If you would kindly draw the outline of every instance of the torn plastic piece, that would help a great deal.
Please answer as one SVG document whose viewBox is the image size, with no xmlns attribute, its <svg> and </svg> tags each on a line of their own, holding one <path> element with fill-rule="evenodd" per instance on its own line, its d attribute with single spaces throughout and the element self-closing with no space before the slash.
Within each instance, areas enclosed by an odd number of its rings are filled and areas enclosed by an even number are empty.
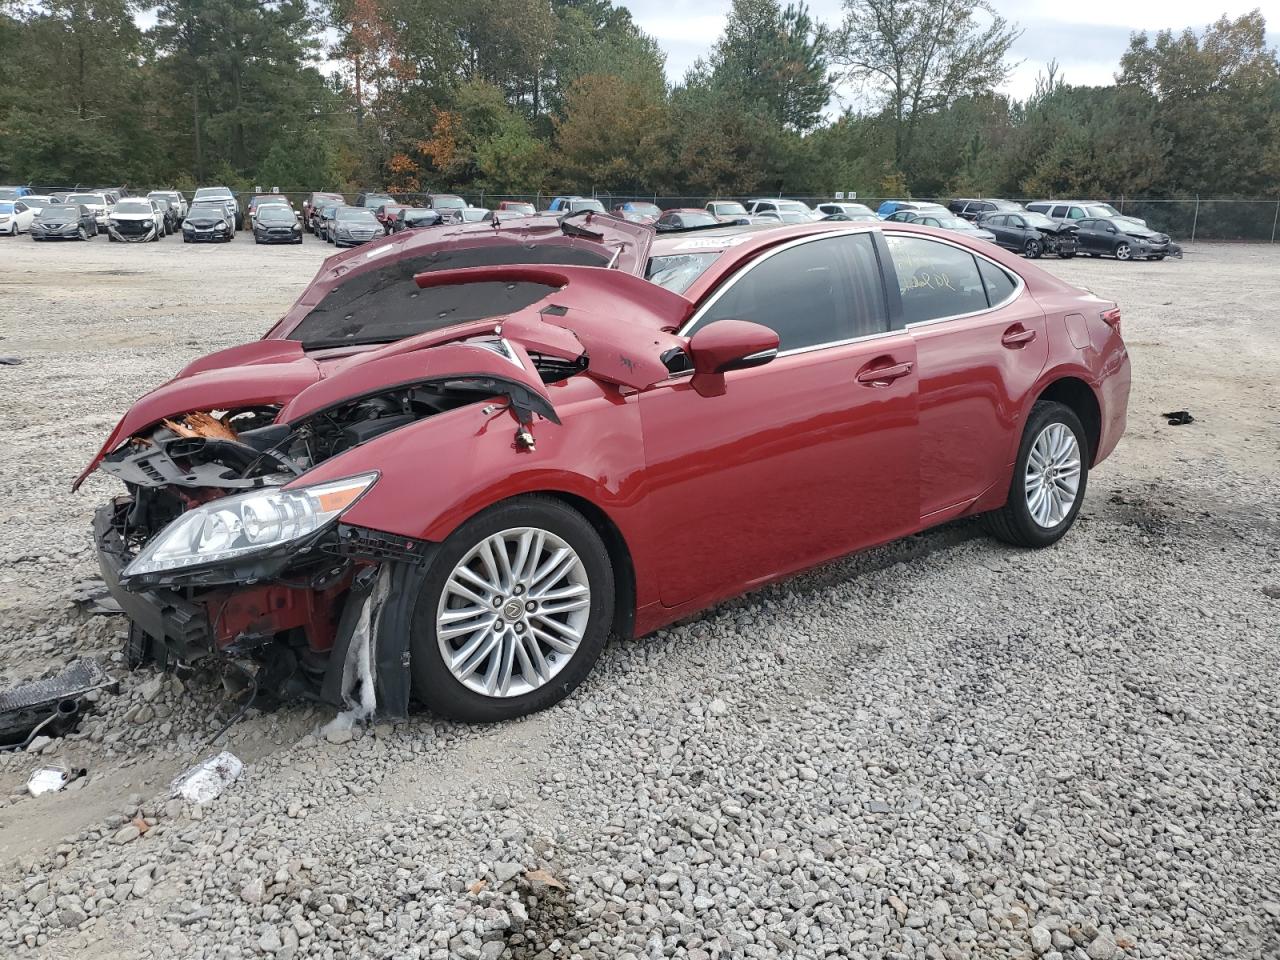
<svg viewBox="0 0 1280 960">
<path fill-rule="evenodd" d="M 349 730 L 357 723 L 373 716 L 377 706 L 374 676 L 375 652 L 378 620 L 381 608 L 387 596 L 390 575 L 387 566 L 379 570 L 376 582 L 361 610 L 349 643 L 343 668 L 341 694 L 345 709 L 321 729 L 322 735 Z"/>
<path fill-rule="evenodd" d="M 171 796 L 181 798 L 197 805 L 209 803 L 221 795 L 225 789 L 239 778 L 243 769 L 243 762 L 230 752 L 224 751 L 193 767 L 173 781 L 171 785 Z"/>
<path fill-rule="evenodd" d="M 10 356 L 0 357 L 0 365 L 16 366 L 21 364 L 24 362 L 22 358 Z"/>
<path fill-rule="evenodd" d="M 38 769 L 32 773 L 27 783 L 28 792 L 33 796 L 39 796 L 43 794 L 62 790 L 67 784 L 86 775 L 88 771 L 84 768 L 69 769 L 49 767 Z"/>
<path fill-rule="evenodd" d="M 1161 416 L 1167 418 L 1168 425 L 1185 425 L 1193 423 L 1195 419 L 1188 411 L 1184 410 L 1162 413 Z"/>
</svg>

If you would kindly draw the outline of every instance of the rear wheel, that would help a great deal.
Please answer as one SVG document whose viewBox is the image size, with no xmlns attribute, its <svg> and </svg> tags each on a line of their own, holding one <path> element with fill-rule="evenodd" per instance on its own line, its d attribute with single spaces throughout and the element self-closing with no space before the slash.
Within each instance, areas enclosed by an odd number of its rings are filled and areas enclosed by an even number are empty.
<svg viewBox="0 0 1280 960">
<path fill-rule="evenodd" d="M 1088 464 L 1088 445 L 1080 418 L 1068 407 L 1055 401 L 1038 401 L 1033 408 L 1024 430 L 1006 505 L 986 516 L 987 529 L 997 538 L 1018 546 L 1045 547 L 1058 541 L 1072 526 L 1082 504 L 1087 484 Z"/>
<path fill-rule="evenodd" d="M 1023 252 L 1026 257 L 1030 259 L 1036 259 L 1040 257 L 1043 249 L 1040 241 L 1033 238 L 1029 238 L 1024 242 Z"/>
<path fill-rule="evenodd" d="M 411 623 L 411 669 L 415 693 L 430 709 L 450 718 L 471 721 L 500 721 L 542 710 L 564 698 L 586 677 L 601 653 L 613 619 L 614 577 L 610 557 L 598 533 L 578 511 L 556 499 L 529 495 L 497 505 L 466 522 L 445 540 L 423 579 Z"/>
<path fill-rule="evenodd" d="M 1123 242 L 1118 244 L 1114 251 L 1115 259 L 1123 261 L 1127 261 L 1132 259 L 1132 250 L 1129 244 Z"/>
</svg>

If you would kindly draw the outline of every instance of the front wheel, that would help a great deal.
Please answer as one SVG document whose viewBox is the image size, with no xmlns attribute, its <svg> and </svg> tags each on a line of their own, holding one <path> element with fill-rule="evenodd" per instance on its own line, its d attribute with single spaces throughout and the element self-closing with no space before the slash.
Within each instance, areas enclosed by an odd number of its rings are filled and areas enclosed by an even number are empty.
<svg viewBox="0 0 1280 960">
<path fill-rule="evenodd" d="M 1029 238 L 1024 242 L 1023 253 L 1029 259 L 1036 259 L 1040 257 L 1042 253 L 1042 246 L 1041 242 L 1033 238 Z"/>
<path fill-rule="evenodd" d="M 1054 401 L 1039 401 L 1034 406 L 1026 425 L 1015 465 L 1007 502 L 1003 508 L 986 515 L 988 530 L 999 539 L 1018 546 L 1040 548 L 1056 543 L 1073 525 L 1085 495 L 1088 472 L 1088 445 L 1082 424 L 1073 409 Z"/>
<path fill-rule="evenodd" d="M 451 719 L 486 722 L 506 720 L 542 710 L 560 701 L 581 683 L 598 659 L 612 624 L 614 607 L 614 572 L 605 544 L 592 525 L 575 509 L 551 497 L 527 496 L 500 503 L 467 521 L 446 539 L 423 578 L 411 621 L 411 669 L 415 693 L 432 710 Z"/>
<path fill-rule="evenodd" d="M 1122 261 L 1127 261 L 1132 259 L 1132 250 L 1129 244 L 1125 243 L 1120 243 L 1115 249 L 1114 254 L 1116 259 Z"/>
</svg>

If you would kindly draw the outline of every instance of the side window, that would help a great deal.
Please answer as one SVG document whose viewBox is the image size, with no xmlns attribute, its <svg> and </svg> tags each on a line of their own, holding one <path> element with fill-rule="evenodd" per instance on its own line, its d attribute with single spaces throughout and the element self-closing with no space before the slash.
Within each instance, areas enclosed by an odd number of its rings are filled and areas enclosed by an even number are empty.
<svg viewBox="0 0 1280 960">
<path fill-rule="evenodd" d="M 27 206 L 21 201 L 15 201 L 15 211 L 18 213 L 24 212 L 27 210 Z"/>
<path fill-rule="evenodd" d="M 1079 220 L 1085 218 L 1085 213 L 1083 209 L 1077 206 L 1072 206 L 1069 211 L 1068 217 L 1073 220 Z"/>
<path fill-rule="evenodd" d="M 994 215 L 988 217 L 983 220 L 983 225 L 1003 226 L 1007 225 L 1008 219 L 1007 215 Z"/>
<path fill-rule="evenodd" d="M 1011 297 L 1016 289 L 1016 281 L 1009 273 L 991 262 L 979 257 L 977 261 L 979 269 L 985 288 L 989 305 L 993 307 L 1000 305 Z"/>
<path fill-rule="evenodd" d="M 1007 221 L 1009 226 L 1020 228 L 1025 228 L 1026 224 L 1025 220 L 1019 216 L 1009 216 Z"/>
<path fill-rule="evenodd" d="M 1068 214 L 1068 207 L 1065 205 L 1058 205 L 1053 208 L 1050 214 L 1051 218 L 1058 219 L 1065 218 Z"/>
<path fill-rule="evenodd" d="M 976 312 L 987 309 L 988 297 L 973 254 L 945 243 L 923 238 L 886 235 L 898 282 L 905 325 Z"/>
<path fill-rule="evenodd" d="M 739 319 L 759 323 L 778 332 L 781 352 L 838 342 L 887 330 L 887 313 L 873 241 L 868 233 L 810 241 L 781 251 L 749 268 L 708 308 L 688 334 L 720 319 Z"/>
</svg>

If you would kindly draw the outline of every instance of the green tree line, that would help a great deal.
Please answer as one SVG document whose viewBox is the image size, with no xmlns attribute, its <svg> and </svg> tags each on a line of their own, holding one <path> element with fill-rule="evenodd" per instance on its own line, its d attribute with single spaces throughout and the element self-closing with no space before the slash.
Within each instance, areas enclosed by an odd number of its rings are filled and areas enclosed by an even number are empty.
<svg viewBox="0 0 1280 960">
<path fill-rule="evenodd" d="M 1010 52 L 1021 31 L 982 0 L 845 0 L 842 21 L 824 25 L 800 1 L 736 0 L 719 41 L 676 83 L 668 83 L 661 47 L 611 0 L 74 0 L 0 0 L 0 182 L 190 185 L 212 182 L 304 189 L 484 190 L 491 194 L 570 191 L 671 195 L 823 194 L 846 189 L 869 195 L 1275 196 L 1280 182 L 1280 68 L 1260 11 L 1183 32 L 1134 33 L 1109 86 L 1074 86 L 1050 63 L 1030 97 L 1018 101 L 998 92 L 1014 67 Z"/>
</svg>

